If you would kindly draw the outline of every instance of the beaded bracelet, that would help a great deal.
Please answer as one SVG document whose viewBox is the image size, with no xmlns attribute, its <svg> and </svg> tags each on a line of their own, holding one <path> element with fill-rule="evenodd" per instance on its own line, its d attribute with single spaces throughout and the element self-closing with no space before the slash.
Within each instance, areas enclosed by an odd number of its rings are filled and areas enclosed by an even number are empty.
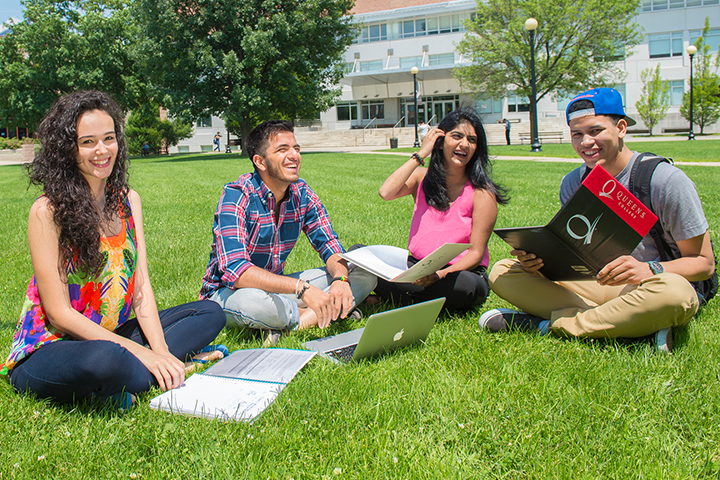
<svg viewBox="0 0 720 480">
<path fill-rule="evenodd" d="M 331 284 L 335 282 L 336 281 L 342 281 L 348 283 L 348 285 L 350 285 L 350 281 L 349 281 L 348 277 L 344 276 L 337 276 L 339 277 L 334 277 L 331 282 Z"/>
<path fill-rule="evenodd" d="M 311 284 L 310 283 L 306 281 L 303 285 L 301 289 L 297 295 L 297 299 L 299 299 L 300 300 L 306 291 L 310 288 Z"/>
<path fill-rule="evenodd" d="M 417 152 L 416 152 L 411 155 L 411 158 L 413 158 L 417 161 L 420 166 L 425 166 L 425 163 L 422 157 L 421 158 Z"/>
<path fill-rule="evenodd" d="M 299 298 L 298 293 L 299 295 L 299 287 L 301 281 L 303 281 L 299 278 L 298 278 L 296 283 L 295 292 L 294 292 L 297 298 Z"/>
</svg>

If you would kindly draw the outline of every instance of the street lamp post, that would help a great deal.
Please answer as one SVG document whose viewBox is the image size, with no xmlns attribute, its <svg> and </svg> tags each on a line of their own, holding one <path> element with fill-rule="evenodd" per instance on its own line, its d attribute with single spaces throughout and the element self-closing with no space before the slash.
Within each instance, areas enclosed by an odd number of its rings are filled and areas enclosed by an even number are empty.
<svg viewBox="0 0 720 480">
<path fill-rule="evenodd" d="M 531 65 L 531 84 L 532 88 L 531 107 L 531 135 L 532 139 L 531 148 L 531 152 L 541 152 L 541 145 L 539 141 L 538 132 L 537 107 L 537 101 L 535 65 L 535 55 L 534 51 L 535 37 L 535 31 L 538 26 L 538 21 L 532 17 L 527 19 L 524 25 L 525 29 L 529 31 L 530 41 Z"/>
<path fill-rule="evenodd" d="M 413 80 L 414 88 L 413 87 L 414 97 L 415 119 L 414 118 L 415 128 L 415 137 L 414 148 L 419 148 L 420 144 L 418 134 L 418 104 L 417 100 L 418 92 L 416 77 L 419 70 L 416 66 L 411 68 L 411 72 L 413 76 Z"/>
<path fill-rule="evenodd" d="M 225 153 L 232 153 L 232 151 L 230 145 L 230 140 L 229 136 L 230 134 L 229 129 L 226 129 L 227 133 L 226 138 L 227 138 L 226 143 L 226 148 Z"/>
<path fill-rule="evenodd" d="M 690 126 L 688 136 L 688 140 L 694 140 L 695 136 L 693 130 L 693 57 L 696 53 L 697 49 L 694 45 L 690 45 L 687 49 L 690 59 L 690 101 L 689 112 Z"/>
</svg>

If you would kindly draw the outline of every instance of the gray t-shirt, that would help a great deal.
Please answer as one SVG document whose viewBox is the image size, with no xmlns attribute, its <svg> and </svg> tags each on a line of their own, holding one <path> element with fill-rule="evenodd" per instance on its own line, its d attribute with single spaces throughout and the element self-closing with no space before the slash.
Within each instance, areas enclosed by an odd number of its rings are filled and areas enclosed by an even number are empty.
<svg viewBox="0 0 720 480">
<path fill-rule="evenodd" d="M 651 179 L 651 209 L 658 217 L 664 230 L 664 238 L 679 258 L 680 254 L 675 241 L 686 240 L 703 234 L 709 229 L 695 185 L 684 172 L 670 164 L 663 162 L 658 165 Z M 559 198 L 563 206 L 579 187 L 586 167 L 584 165 L 566 174 L 561 183 Z M 633 257 L 642 262 L 652 261 L 661 259 L 653 238 L 648 233 L 632 253 Z M 621 184 L 628 188 L 631 169 L 638 156 L 638 152 L 634 152 L 626 167 L 615 177 Z"/>
</svg>

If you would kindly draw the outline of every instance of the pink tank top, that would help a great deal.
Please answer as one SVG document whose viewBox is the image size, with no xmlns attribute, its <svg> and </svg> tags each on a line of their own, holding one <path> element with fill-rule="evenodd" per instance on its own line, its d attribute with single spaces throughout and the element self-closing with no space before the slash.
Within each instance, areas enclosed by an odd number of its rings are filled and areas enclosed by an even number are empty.
<svg viewBox="0 0 720 480">
<path fill-rule="evenodd" d="M 459 197 L 453 202 L 448 210 L 444 212 L 438 210 L 428 205 L 421 183 L 418 188 L 416 198 L 409 237 L 408 248 L 412 256 L 417 259 L 422 259 L 444 244 L 449 243 L 470 243 L 470 238 L 472 227 L 473 202 L 474 188 L 469 179 Z M 487 247 L 480 265 L 487 267 L 489 263 L 489 255 Z M 467 250 L 452 260 L 448 264 L 454 264 L 465 255 Z"/>
</svg>

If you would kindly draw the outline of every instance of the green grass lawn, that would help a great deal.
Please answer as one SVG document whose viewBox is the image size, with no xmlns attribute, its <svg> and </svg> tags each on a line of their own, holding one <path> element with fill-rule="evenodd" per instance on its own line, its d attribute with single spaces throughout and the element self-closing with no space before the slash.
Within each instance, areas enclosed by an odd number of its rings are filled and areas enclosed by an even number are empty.
<svg viewBox="0 0 720 480">
<path fill-rule="evenodd" d="M 424 346 L 407 349 L 381 359 L 339 366 L 316 357 L 254 423 L 223 423 L 153 411 L 147 403 L 159 390 L 140 396 L 137 407 L 125 415 L 88 403 L 64 407 L 15 394 L 7 383 L 0 381 L 0 478 L 166 478 L 189 479 L 242 478 L 262 479 L 469 478 L 700 478 L 720 476 L 720 315 L 717 298 L 687 328 L 676 331 L 676 350 L 672 356 L 657 354 L 644 342 L 571 341 L 519 333 L 489 335 L 477 327 L 478 310 L 461 315 L 442 315 Z M 131 183 L 143 199 L 151 276 L 160 309 L 196 299 L 210 250 L 212 217 L 223 184 L 250 170 L 249 159 L 235 155 L 192 155 L 132 160 Z M 404 159 L 385 155 L 303 154 L 302 175 L 324 201 L 343 243 L 406 245 L 412 210 L 411 198 L 384 203 L 376 192 L 381 183 Z M 0 231 L 5 242 L 0 254 L 0 355 L 6 356 L 31 270 L 26 238 L 27 214 L 37 192 L 29 189 L 20 166 L 0 167 Z M 511 190 L 511 204 L 500 209 L 498 227 L 547 223 L 559 207 L 557 189 L 562 176 L 575 166 L 569 164 L 497 161 L 494 176 Z M 718 246 L 720 170 L 712 167 L 682 166 L 699 188 L 714 241 Z M 306 240 L 301 240 L 287 263 L 288 272 L 318 266 L 319 259 Z M 260 347 L 260 340 L 247 332 L 222 332 L 217 340 L 232 349 Z M 284 336 L 279 346 L 298 349 L 303 341 L 322 335 L 315 330 Z M 508 255 L 510 248 L 494 236 L 489 245 L 493 262 Z M 329 334 L 361 326 L 363 322 L 342 322 L 330 328 Z M 484 308 L 508 306 L 492 294 Z M 716 148 L 706 141 L 692 144 Z"/>
<path fill-rule="evenodd" d="M 641 152 L 650 152 L 672 158 L 676 161 L 691 162 L 720 162 L 720 140 L 684 141 L 651 141 L 633 142 L 631 138 L 627 143 L 630 149 Z M 543 144 L 541 152 L 530 152 L 530 145 L 489 145 L 489 151 L 492 156 L 516 156 L 539 157 L 556 157 L 579 158 L 570 144 Z M 385 150 L 385 151 L 404 152 L 412 153 L 418 149 L 411 148 Z"/>
</svg>

